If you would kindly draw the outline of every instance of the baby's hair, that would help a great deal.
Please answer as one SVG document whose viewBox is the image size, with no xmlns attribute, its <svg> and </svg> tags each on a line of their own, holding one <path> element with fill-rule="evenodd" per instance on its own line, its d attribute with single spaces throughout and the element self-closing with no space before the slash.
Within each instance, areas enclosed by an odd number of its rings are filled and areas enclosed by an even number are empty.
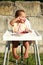
<svg viewBox="0 0 43 65">
<path fill-rule="evenodd" d="M 25 12 L 24 10 L 17 10 L 15 13 L 15 18 L 17 18 L 21 13 L 22 12 L 26 13 Z"/>
</svg>

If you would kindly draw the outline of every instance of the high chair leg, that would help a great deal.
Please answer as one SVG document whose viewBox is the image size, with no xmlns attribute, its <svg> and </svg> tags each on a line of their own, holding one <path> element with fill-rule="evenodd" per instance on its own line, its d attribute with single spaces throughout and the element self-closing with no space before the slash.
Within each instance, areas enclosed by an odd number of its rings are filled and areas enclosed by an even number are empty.
<svg viewBox="0 0 43 65">
<path fill-rule="evenodd" d="M 8 50 L 8 41 L 6 44 L 5 51 L 4 60 L 3 65 L 6 65 L 6 61 Z"/>
<path fill-rule="evenodd" d="M 23 65 L 23 42 L 21 40 L 21 65 Z"/>
<path fill-rule="evenodd" d="M 39 50 L 38 45 L 38 41 L 36 40 L 34 45 L 34 49 L 35 55 L 36 65 L 41 65 L 40 59 Z"/>
<path fill-rule="evenodd" d="M 8 44 L 8 52 L 7 61 L 7 65 L 9 65 L 9 61 L 10 51 L 10 43 L 8 41 L 9 46 Z"/>
<path fill-rule="evenodd" d="M 16 65 L 18 65 L 18 60 L 16 60 Z"/>
<path fill-rule="evenodd" d="M 37 65 L 37 56 L 36 47 L 34 43 L 34 49 L 35 57 L 36 65 Z"/>
<path fill-rule="evenodd" d="M 38 65 L 41 65 L 40 59 L 39 50 L 38 45 L 38 41 L 36 39 L 36 45 L 35 43 L 36 47 L 37 57 L 38 61 Z"/>
</svg>

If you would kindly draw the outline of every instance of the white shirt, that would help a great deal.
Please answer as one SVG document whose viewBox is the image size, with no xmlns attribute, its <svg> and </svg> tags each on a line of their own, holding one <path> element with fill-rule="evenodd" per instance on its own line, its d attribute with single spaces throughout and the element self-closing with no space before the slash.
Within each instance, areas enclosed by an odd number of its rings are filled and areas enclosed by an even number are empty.
<svg viewBox="0 0 43 65">
<path fill-rule="evenodd" d="M 27 18 L 25 22 L 25 23 L 28 29 L 31 30 L 31 27 L 30 22 Z"/>
<path fill-rule="evenodd" d="M 13 29 L 13 32 L 22 32 L 26 30 L 27 28 L 27 30 L 31 30 L 30 22 L 26 19 L 27 20 L 23 23 L 16 23 L 18 22 L 14 23 Z"/>
</svg>

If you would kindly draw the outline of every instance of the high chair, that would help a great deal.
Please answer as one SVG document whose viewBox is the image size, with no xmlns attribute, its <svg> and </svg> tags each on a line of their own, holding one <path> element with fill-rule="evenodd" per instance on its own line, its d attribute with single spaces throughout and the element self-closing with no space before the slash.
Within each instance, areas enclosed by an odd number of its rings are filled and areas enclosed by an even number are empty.
<svg viewBox="0 0 43 65">
<path fill-rule="evenodd" d="M 33 30 L 32 33 L 25 34 L 22 36 L 17 35 L 19 36 L 12 35 L 14 36 L 12 36 L 10 31 L 8 29 L 3 36 L 3 40 L 7 42 L 6 43 L 5 52 L 3 65 L 9 65 L 9 60 L 10 48 L 11 41 L 17 41 L 17 40 L 21 42 L 20 45 L 21 45 L 21 64 L 19 65 L 24 65 L 23 60 L 23 42 L 22 41 L 28 40 L 33 41 L 34 41 L 33 46 L 34 44 L 34 51 L 35 55 L 36 65 L 41 65 L 39 53 L 38 43 L 39 42 L 37 41 L 42 39 L 41 35 L 37 32 Z M 18 60 L 16 60 L 16 65 L 18 65 Z M 28 65 L 28 58 L 27 60 L 27 64 L 25 65 Z M 7 61 L 6 59 L 7 57 Z"/>
</svg>

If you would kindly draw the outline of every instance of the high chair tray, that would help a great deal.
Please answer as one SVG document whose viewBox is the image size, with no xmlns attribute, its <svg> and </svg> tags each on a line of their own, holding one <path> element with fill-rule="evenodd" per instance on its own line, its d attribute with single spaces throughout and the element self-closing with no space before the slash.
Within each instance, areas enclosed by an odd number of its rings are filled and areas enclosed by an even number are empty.
<svg viewBox="0 0 43 65">
<path fill-rule="evenodd" d="M 23 41 L 28 40 L 41 40 L 42 39 L 41 35 L 37 32 L 33 30 L 32 29 L 32 34 L 31 32 L 23 34 L 13 33 L 12 32 L 7 30 L 4 34 L 3 36 L 3 40 L 6 41 L 21 41 L 25 40 Z"/>
</svg>

